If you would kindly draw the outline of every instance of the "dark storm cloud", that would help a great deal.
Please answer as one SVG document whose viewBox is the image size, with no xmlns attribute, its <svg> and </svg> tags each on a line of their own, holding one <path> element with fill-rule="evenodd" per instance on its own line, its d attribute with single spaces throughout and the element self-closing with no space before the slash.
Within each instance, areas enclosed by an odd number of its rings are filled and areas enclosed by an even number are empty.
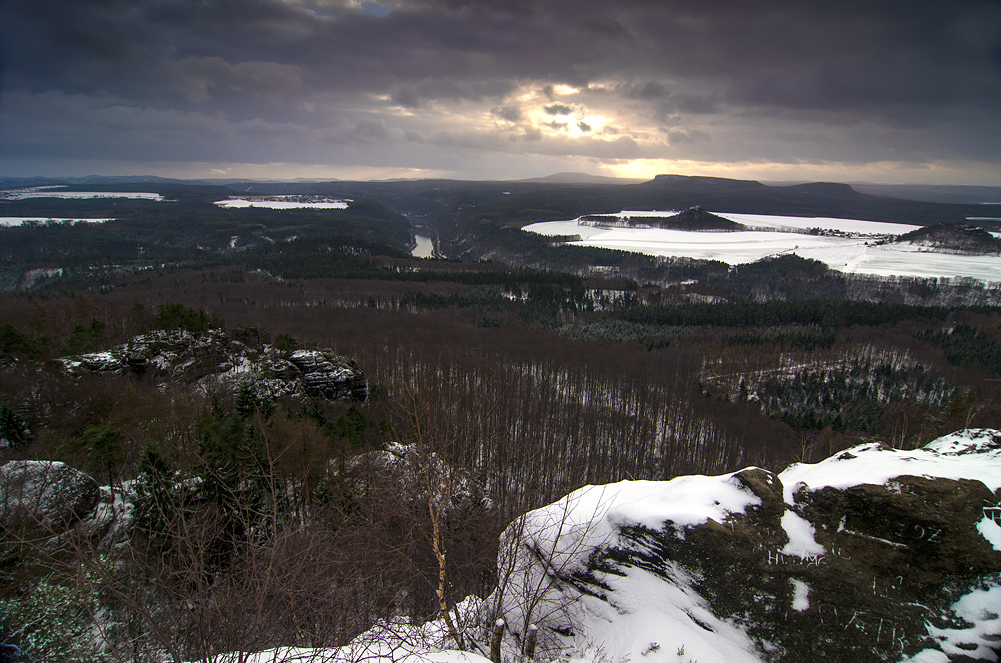
<svg viewBox="0 0 1001 663">
<path fill-rule="evenodd" d="M 662 84 L 656 81 L 644 81 L 639 83 L 628 83 L 618 86 L 618 91 L 626 98 L 642 100 L 646 101 L 660 99 L 666 97 L 669 93 L 666 87 Z"/>
<path fill-rule="evenodd" d="M 524 116 L 524 114 L 521 108 L 517 106 L 504 106 L 491 109 L 492 114 L 502 119 L 512 123 L 516 123 L 522 120 Z"/>
<path fill-rule="evenodd" d="M 405 107 L 416 108 L 424 106 L 437 100 L 476 101 L 487 99 L 503 99 L 515 89 L 513 82 L 504 80 L 466 81 L 451 79 L 432 79 L 398 86 L 392 91 L 391 102 Z"/>
<path fill-rule="evenodd" d="M 130 117 L 120 131 L 140 133 L 151 123 L 140 143 L 156 158 L 158 150 L 210 162 L 226 140 L 242 141 L 253 122 L 261 123 L 272 142 L 310 140 L 302 151 L 322 160 L 315 138 L 351 149 L 377 141 L 417 144 L 442 128 L 420 122 L 469 122 L 463 131 L 506 131 L 478 147 L 529 139 L 570 154 L 595 154 L 593 142 L 616 131 L 635 136 L 621 159 L 635 153 L 644 133 L 671 132 L 669 141 L 648 143 L 648 153 L 669 145 L 671 158 L 708 158 L 704 144 L 723 151 L 728 142 L 705 140 L 709 129 L 691 125 L 706 119 L 720 134 L 761 133 L 761 127 L 790 122 L 789 158 L 818 153 L 827 127 L 841 132 L 840 154 L 857 160 L 975 158 L 998 164 L 1001 142 L 1001 4 L 995 0 L 927 1 L 704 0 L 624 0 L 614 3 L 577 0 L 331 0 L 8 0 L 0 5 L 3 76 L 1 106 L 0 149 L 59 155 L 58 135 L 82 148 L 91 134 L 95 156 L 116 157 L 128 140 L 99 140 L 93 123 L 103 107 Z M 558 115 L 574 115 L 577 129 L 592 138 L 586 149 L 568 139 L 549 145 L 539 130 Z M 217 138 L 179 149 L 185 125 L 212 126 Z M 264 149 L 235 145 L 221 151 L 267 161 Z M 854 139 L 844 128 L 855 125 L 879 127 Z M 612 120 L 596 125 L 592 111 Z M 627 145 L 609 140 L 608 151 Z M 777 129 L 768 138 L 783 140 Z"/>
</svg>

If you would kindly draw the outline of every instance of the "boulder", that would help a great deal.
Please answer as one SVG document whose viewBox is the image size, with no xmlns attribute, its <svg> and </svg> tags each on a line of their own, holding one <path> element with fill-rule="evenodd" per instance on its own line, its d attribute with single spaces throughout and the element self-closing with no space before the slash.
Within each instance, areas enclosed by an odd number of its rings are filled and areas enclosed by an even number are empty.
<svg viewBox="0 0 1001 663">
<path fill-rule="evenodd" d="M 20 535 L 35 537 L 48 537 L 62 534 L 75 524 L 92 516 L 100 500 L 100 488 L 93 478 L 61 462 L 23 460 L 8 462 L 0 468 L 0 523 L 5 531 Z"/>
<path fill-rule="evenodd" d="M 355 361 L 336 354 L 329 350 L 298 350 L 291 354 L 287 360 L 299 371 L 298 377 L 303 384 L 307 393 L 324 397 L 328 399 L 347 398 L 364 401 L 367 397 L 367 383 L 364 375 Z"/>
<path fill-rule="evenodd" d="M 548 657 L 592 648 L 611 660 L 713 663 L 831 661 L 836 662 L 997 660 L 1001 649 L 1001 527 L 993 517 L 1001 484 L 1001 432 L 972 429 L 942 438 L 918 450 L 902 451 L 875 444 L 862 445 L 814 465 L 794 465 L 778 475 L 755 467 L 720 477 L 680 477 L 668 482 L 632 482 L 585 487 L 514 522 L 502 538 L 497 575 L 503 580 L 484 619 L 505 618 L 509 626 L 507 649 L 518 654 L 532 622 L 539 626 L 539 645 Z"/>
</svg>

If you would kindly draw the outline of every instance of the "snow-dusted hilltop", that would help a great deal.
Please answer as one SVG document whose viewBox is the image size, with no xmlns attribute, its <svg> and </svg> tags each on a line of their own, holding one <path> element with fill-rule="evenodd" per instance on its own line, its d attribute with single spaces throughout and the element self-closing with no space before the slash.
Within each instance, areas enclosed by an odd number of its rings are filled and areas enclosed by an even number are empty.
<svg viewBox="0 0 1001 663">
<path fill-rule="evenodd" d="M 602 486 L 587 486 L 518 520 L 506 532 L 499 563 L 500 587 L 494 598 L 510 629 L 507 644 L 513 653 L 523 646 L 530 623 L 538 624 L 539 650 L 550 658 L 562 653 L 591 651 L 607 661 L 729 663 L 765 661 L 901 661 L 998 660 L 1001 637 L 1001 531 L 995 511 L 1001 492 L 1001 431 L 967 430 L 939 439 L 916 451 L 901 451 L 875 444 L 860 445 L 817 464 L 796 464 L 778 475 L 756 468 L 718 477 L 688 476 L 665 482 L 628 481 Z"/>
</svg>

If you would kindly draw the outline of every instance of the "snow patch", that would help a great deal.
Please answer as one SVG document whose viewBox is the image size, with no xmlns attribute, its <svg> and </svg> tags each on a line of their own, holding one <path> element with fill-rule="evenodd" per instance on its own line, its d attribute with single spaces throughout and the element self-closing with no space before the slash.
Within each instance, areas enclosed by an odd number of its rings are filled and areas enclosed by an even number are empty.
<svg viewBox="0 0 1001 663">
<path fill-rule="evenodd" d="M 960 656 L 997 662 L 997 638 L 1001 631 L 1001 585 L 996 584 L 985 589 L 976 589 L 959 599 L 950 609 L 958 617 L 972 625 L 966 628 L 937 628 L 929 624 L 927 633 L 938 642 L 943 652 L 948 656 Z M 946 660 L 941 658 L 928 658 L 921 661 Z M 914 659 L 907 663 L 916 663 Z"/>
<path fill-rule="evenodd" d="M 61 218 L 39 217 L 0 217 L 0 226 L 5 226 L 10 227 L 33 223 L 44 224 L 57 224 L 96 223 L 104 223 L 114 220 L 110 218 Z"/>
<path fill-rule="evenodd" d="M 158 201 L 165 201 L 164 197 L 160 194 L 148 192 L 101 192 L 56 190 L 51 187 L 31 187 L 19 189 L 12 189 L 0 191 L 0 199 L 7 200 L 21 200 L 39 198 L 82 199 L 115 198 L 136 199 Z"/>
<path fill-rule="evenodd" d="M 580 609 L 573 617 L 574 629 L 587 643 L 577 643 L 578 651 L 592 649 L 605 653 L 604 660 L 620 661 L 649 661 L 657 663 L 674 663 L 679 660 L 703 663 L 760 663 L 754 642 L 740 627 L 713 614 L 707 601 L 694 590 L 692 579 L 673 563 L 669 563 L 673 568 L 674 582 L 669 582 L 645 570 L 632 567 L 624 577 L 603 577 L 613 588 L 614 605 L 591 596 L 584 596 L 580 601 Z M 656 637 L 658 649 L 650 648 L 650 637 Z M 678 651 L 684 651 L 684 658 L 678 659 Z"/>
<path fill-rule="evenodd" d="M 415 235 L 416 245 L 411 253 L 414 257 L 423 258 L 433 258 L 435 250 L 434 244 L 431 238 L 421 235 Z"/>
<path fill-rule="evenodd" d="M 613 540 L 623 526 L 642 526 L 651 529 L 662 529 L 666 523 L 672 523 L 676 530 L 696 526 L 711 520 L 723 522 L 730 513 L 743 512 L 750 506 L 760 504 L 761 500 L 741 484 L 734 474 L 719 476 L 694 475 L 678 477 L 667 482 L 651 481 L 625 481 L 599 486 L 586 486 L 571 493 L 555 503 L 526 514 L 524 523 L 519 523 L 542 549 L 552 549 L 561 565 L 578 565 L 584 558 L 578 559 L 573 551 L 582 551 L 585 557 L 593 546 L 605 543 L 616 544 Z"/>
<path fill-rule="evenodd" d="M 671 531 L 682 540 L 686 529 L 712 521 L 725 522 L 730 515 L 762 503 L 734 474 L 718 476 L 682 476 L 666 482 L 627 481 L 601 486 L 586 486 L 550 505 L 531 512 L 514 522 L 503 535 L 497 573 L 508 579 L 501 610 L 513 632 L 522 632 L 532 622 L 539 623 L 541 634 L 569 633 L 558 638 L 558 649 L 582 652 L 592 648 L 615 660 L 627 659 L 666 663 L 676 661 L 679 648 L 699 663 L 749 663 L 759 661 L 753 642 L 741 628 L 712 614 L 708 602 L 696 592 L 697 579 L 675 562 L 666 561 L 658 574 L 632 566 L 626 575 L 600 573 L 600 582 L 609 589 L 606 600 L 589 594 L 569 595 L 559 579 L 585 568 L 595 549 L 627 544 L 621 538 L 624 529 L 638 526 L 661 531 Z M 657 647 L 651 647 L 650 633 L 658 633 Z"/>
<path fill-rule="evenodd" d="M 708 232 L 645 228 L 604 228 L 578 224 L 579 219 L 529 224 L 523 230 L 550 236 L 581 236 L 574 244 L 628 251 L 657 256 L 672 256 L 721 261 L 731 265 L 751 263 L 767 257 L 789 254 L 820 261 L 841 272 L 891 276 L 940 277 L 965 277 L 990 282 L 999 281 L 999 260 L 997 256 L 963 256 L 936 252 L 925 248 L 890 242 L 897 236 L 919 228 L 918 226 L 849 219 L 794 217 L 726 213 L 716 212 L 718 216 L 743 224 L 749 230 L 728 232 Z M 610 217 L 669 216 L 667 212 L 624 211 Z"/>
<path fill-rule="evenodd" d="M 801 612 L 808 610 L 810 606 L 809 597 L 810 588 L 808 584 L 802 581 L 795 579 L 789 579 L 793 588 L 793 594 L 792 609 L 796 611 Z"/>
<path fill-rule="evenodd" d="M 993 520 L 985 516 L 983 519 L 978 522 L 977 527 L 978 532 L 991 544 L 994 550 L 1001 551 L 1001 526 Z"/>
<path fill-rule="evenodd" d="M 790 540 L 781 551 L 782 554 L 794 556 L 804 559 L 825 554 L 827 550 L 815 540 L 815 528 L 811 523 L 792 511 L 786 511 L 781 520 L 781 524 Z"/>
</svg>

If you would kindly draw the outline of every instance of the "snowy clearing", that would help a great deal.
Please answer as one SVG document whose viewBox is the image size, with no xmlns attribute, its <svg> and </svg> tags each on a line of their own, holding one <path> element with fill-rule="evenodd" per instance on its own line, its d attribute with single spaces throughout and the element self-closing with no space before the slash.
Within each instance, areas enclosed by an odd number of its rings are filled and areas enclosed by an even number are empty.
<svg viewBox="0 0 1001 663">
<path fill-rule="evenodd" d="M 70 223 L 104 223 L 114 220 L 110 218 L 56 218 L 34 217 L 0 217 L 0 226 L 6 226 L 10 227 L 24 225 L 24 224 L 41 223 L 46 224 L 51 223 L 55 224 Z"/>
<path fill-rule="evenodd" d="M 882 276 L 947 277 L 966 277 L 988 282 L 1001 281 L 1001 259 L 997 256 L 973 256 L 949 254 L 907 244 L 878 244 L 878 242 L 915 230 L 918 226 L 849 219 L 811 218 L 744 214 L 716 213 L 720 216 L 748 226 L 751 230 L 728 232 L 700 232 L 651 228 L 601 228 L 578 224 L 577 220 L 538 223 L 526 226 L 524 230 L 549 236 L 578 235 L 581 239 L 573 244 L 634 252 L 657 256 L 716 260 L 732 265 L 751 263 L 769 257 L 787 254 L 818 260 L 839 271 Z M 616 215 L 621 217 L 668 216 L 670 212 L 623 211 Z M 809 234 L 810 229 L 820 229 L 827 234 Z"/>
<path fill-rule="evenodd" d="M 68 191 L 46 187 L 31 187 L 19 189 L 11 189 L 0 191 L 0 200 L 21 200 L 39 198 L 80 199 L 119 198 L 164 201 L 164 197 L 160 194 L 148 192 L 104 192 Z"/>
<path fill-rule="evenodd" d="M 346 209 L 350 201 L 323 196 L 303 195 L 277 195 L 275 196 L 258 196 L 230 197 L 229 199 L 215 202 L 218 206 L 229 209 L 237 208 L 299 209 L 307 208 L 318 209 Z"/>
<path fill-rule="evenodd" d="M 753 228 L 767 228 L 790 231 L 808 231 L 816 228 L 861 236 L 875 237 L 886 236 L 896 236 L 910 232 L 921 227 L 917 225 L 902 224 L 827 217 L 801 217 L 769 215 L 718 213 L 720 216 Z"/>
</svg>

